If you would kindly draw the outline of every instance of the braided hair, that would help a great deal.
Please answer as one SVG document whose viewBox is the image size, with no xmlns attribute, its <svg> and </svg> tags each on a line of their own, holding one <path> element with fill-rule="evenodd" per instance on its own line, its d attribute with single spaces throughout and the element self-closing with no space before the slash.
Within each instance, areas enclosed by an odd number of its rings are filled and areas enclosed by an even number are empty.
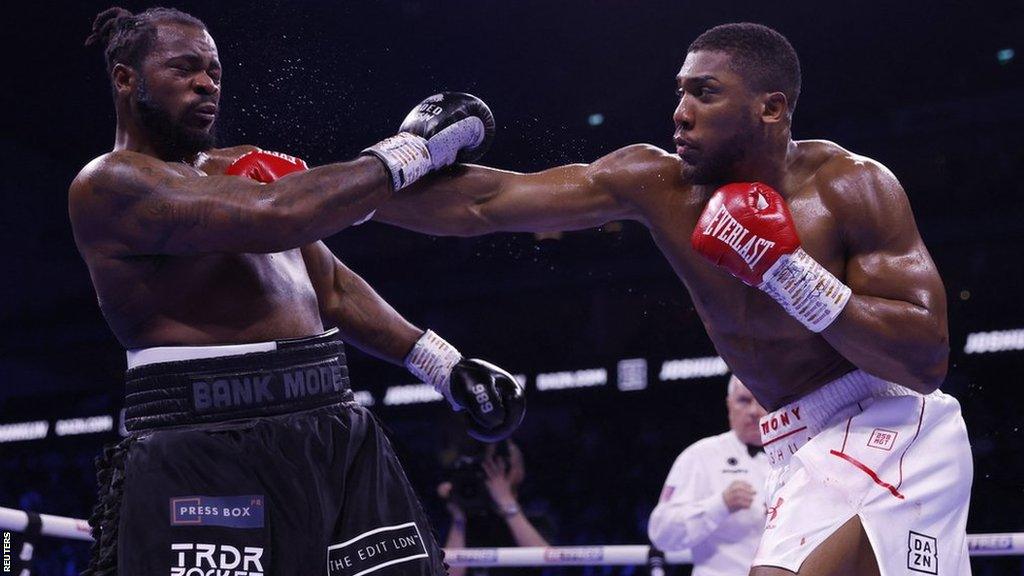
<svg viewBox="0 0 1024 576">
<path fill-rule="evenodd" d="M 85 41 L 86 46 L 99 45 L 103 47 L 108 75 L 112 74 L 114 66 L 119 63 L 138 69 L 153 45 L 157 35 L 157 28 L 159 23 L 177 23 L 191 25 L 206 30 L 206 25 L 196 17 L 173 8 L 156 7 L 134 14 L 121 7 L 111 7 L 99 13 L 94 20 L 91 33 Z"/>
</svg>

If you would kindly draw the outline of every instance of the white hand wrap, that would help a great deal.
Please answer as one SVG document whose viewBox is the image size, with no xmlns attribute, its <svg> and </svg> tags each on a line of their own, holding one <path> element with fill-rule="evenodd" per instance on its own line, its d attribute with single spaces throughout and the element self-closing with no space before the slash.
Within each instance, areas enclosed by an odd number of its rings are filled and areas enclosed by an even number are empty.
<svg viewBox="0 0 1024 576">
<path fill-rule="evenodd" d="M 794 252 L 781 257 L 765 274 L 759 288 L 781 304 L 786 311 L 812 331 L 818 333 L 828 327 L 839 315 L 847 303 L 851 295 L 851 289 L 837 278 L 805 252 L 801 247 Z"/>
<path fill-rule="evenodd" d="M 437 392 L 441 393 L 456 411 L 462 409 L 452 398 L 450 390 L 450 375 L 453 368 L 463 357 L 457 349 L 431 330 L 427 330 L 416 343 L 405 359 L 404 364 L 409 371 L 423 382 L 431 384 Z"/>
<path fill-rule="evenodd" d="M 402 132 L 386 139 L 364 150 L 363 153 L 373 154 L 383 161 L 392 178 L 393 190 L 397 191 L 412 183 L 427 173 L 433 168 L 430 151 L 424 138 L 407 132 Z"/>
</svg>

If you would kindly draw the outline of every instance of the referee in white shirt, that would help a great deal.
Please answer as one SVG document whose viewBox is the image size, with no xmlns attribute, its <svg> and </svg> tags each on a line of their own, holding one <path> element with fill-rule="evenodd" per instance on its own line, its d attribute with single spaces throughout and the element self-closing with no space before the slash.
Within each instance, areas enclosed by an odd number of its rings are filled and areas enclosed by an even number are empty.
<svg viewBox="0 0 1024 576">
<path fill-rule="evenodd" d="M 728 382 L 726 401 L 730 431 L 701 439 L 683 451 L 676 460 L 667 478 L 659 501 L 650 518 L 648 530 L 652 544 L 663 551 L 692 550 L 694 566 L 692 576 L 728 576 L 745 575 L 749 572 L 765 523 L 764 485 L 769 466 L 762 448 L 758 424 L 765 411 L 741 382 L 734 375 Z"/>
</svg>

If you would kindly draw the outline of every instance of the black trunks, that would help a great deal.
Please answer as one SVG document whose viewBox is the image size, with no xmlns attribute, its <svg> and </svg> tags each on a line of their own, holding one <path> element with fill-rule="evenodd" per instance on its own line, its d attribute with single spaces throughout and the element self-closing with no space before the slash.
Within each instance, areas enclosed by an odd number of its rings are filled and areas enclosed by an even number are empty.
<svg viewBox="0 0 1024 576">
<path fill-rule="evenodd" d="M 240 355 L 155 363 L 132 368 L 127 372 L 126 423 L 130 436 L 99 458 L 100 498 L 90 523 L 97 541 L 88 574 L 138 576 L 283 576 L 440 575 L 446 572 L 442 554 L 420 504 L 375 416 L 354 401 L 348 383 L 343 344 L 333 331 L 320 336 L 276 342 L 275 350 Z"/>
</svg>

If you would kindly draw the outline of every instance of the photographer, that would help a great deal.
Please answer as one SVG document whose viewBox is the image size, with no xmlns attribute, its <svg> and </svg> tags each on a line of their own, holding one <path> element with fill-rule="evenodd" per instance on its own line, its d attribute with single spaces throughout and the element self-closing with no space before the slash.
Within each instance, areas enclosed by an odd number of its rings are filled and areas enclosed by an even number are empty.
<svg viewBox="0 0 1024 576">
<path fill-rule="evenodd" d="M 445 502 L 452 519 L 445 544 L 445 548 L 535 546 L 549 546 L 548 541 L 540 532 L 548 532 L 545 518 L 528 518 L 518 502 L 518 490 L 526 475 L 522 452 L 513 442 L 507 441 L 491 444 L 459 456 L 449 468 L 449 480 L 438 485 L 438 494 Z M 450 576 L 464 576 L 468 568 L 451 566 Z M 491 569 L 490 574 L 522 573 L 522 569 Z M 488 569 L 472 568 L 471 574 L 488 574 Z"/>
</svg>

